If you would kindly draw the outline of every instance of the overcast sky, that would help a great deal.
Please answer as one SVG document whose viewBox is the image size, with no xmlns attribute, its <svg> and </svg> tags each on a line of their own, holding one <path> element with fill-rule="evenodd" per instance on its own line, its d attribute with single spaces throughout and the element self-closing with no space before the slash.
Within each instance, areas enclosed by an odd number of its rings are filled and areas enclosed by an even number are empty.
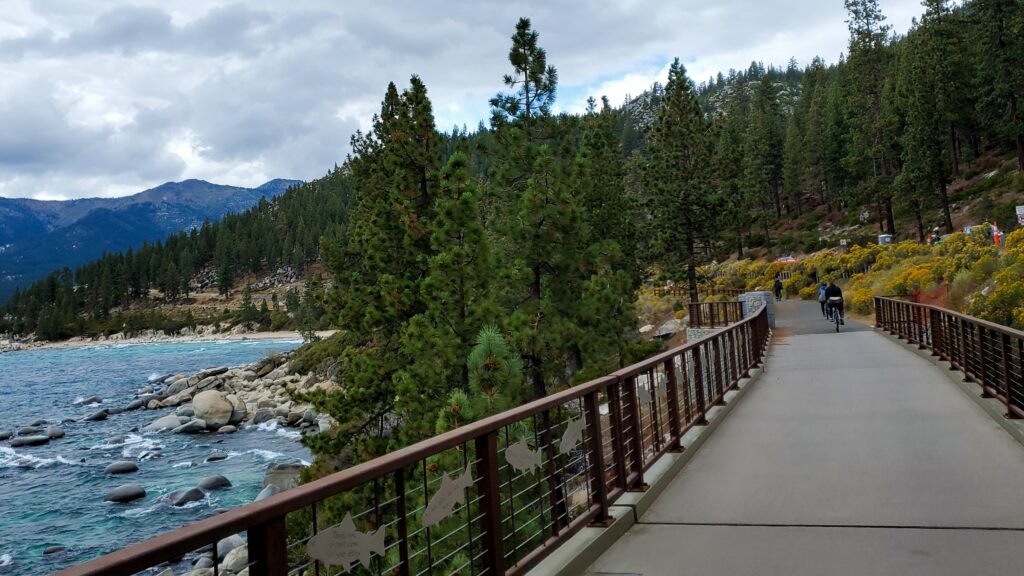
<svg viewBox="0 0 1024 576">
<path fill-rule="evenodd" d="M 198 178 L 225 184 L 256 186 L 272 178 L 313 179 L 344 158 L 354 129 L 367 126 L 390 80 L 403 87 L 412 73 L 419 74 L 428 87 L 440 129 L 465 124 L 472 128 L 488 117 L 487 100 L 502 88 L 511 34 L 520 15 L 530 17 L 560 77 L 558 110 L 580 111 L 588 96 L 607 95 L 615 105 L 665 76 L 669 60 L 678 55 L 697 81 L 756 60 L 784 66 L 792 55 L 803 66 L 816 54 L 834 62 L 847 44 L 842 0 L 530 0 L 526 1 L 416 0 L 411 1 L 261 0 L 242 2 L 139 0 L 132 2 L 65 0 L 3 0 L 0 15 L 0 196 L 50 199 L 131 194 L 167 181 Z M 902 34 L 921 10 L 919 0 L 880 0 L 890 24 Z"/>
</svg>

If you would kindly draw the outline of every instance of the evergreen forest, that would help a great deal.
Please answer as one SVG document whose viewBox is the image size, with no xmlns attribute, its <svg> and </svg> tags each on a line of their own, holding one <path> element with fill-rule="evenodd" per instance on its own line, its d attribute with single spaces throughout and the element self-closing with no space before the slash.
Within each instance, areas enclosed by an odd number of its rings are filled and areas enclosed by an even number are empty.
<svg viewBox="0 0 1024 576">
<path fill-rule="evenodd" d="M 829 242 L 828 229 L 852 223 L 922 241 L 930 231 L 952 232 L 956 194 L 999 192 L 988 208 L 995 218 L 1009 219 L 1004 212 L 1024 190 L 1024 128 L 1019 101 L 1024 94 L 1024 5 L 1019 0 L 923 1 L 923 13 L 904 36 L 892 33 L 876 0 L 847 0 L 849 48 L 834 64 L 817 58 L 802 69 L 792 60 L 784 69 L 759 63 L 696 83 L 676 59 L 665 83 L 620 104 L 592 98 L 584 114 L 556 113 L 559 76 L 529 19 L 520 19 L 512 35 L 503 90 L 490 100 L 491 119 L 474 130 L 437 128 L 427 87 L 419 76 L 387 87 L 370 130 L 353 135 L 350 156 L 323 176 L 238 215 L 70 270 L 61 270 L 15 294 L 0 310 L 0 331 L 50 338 L 145 327 L 173 330 L 198 321 L 184 305 L 203 277 L 224 296 L 283 266 L 319 272 L 302 296 L 291 292 L 287 305 L 257 310 L 249 299 L 236 314 L 286 324 L 338 328 L 337 334 L 307 351 L 306 369 L 330 363 L 339 387 L 310 399 L 339 423 L 333 433 L 308 440 L 316 453 L 364 460 L 501 409 L 610 371 L 652 351 L 636 337 L 635 293 L 646 281 L 676 280 L 696 299 L 701 266 L 713 260 L 821 248 Z M 334 470 L 338 460 L 323 457 L 315 466 L 316 475 Z M 974 188 L 953 187 L 974 178 Z"/>
</svg>

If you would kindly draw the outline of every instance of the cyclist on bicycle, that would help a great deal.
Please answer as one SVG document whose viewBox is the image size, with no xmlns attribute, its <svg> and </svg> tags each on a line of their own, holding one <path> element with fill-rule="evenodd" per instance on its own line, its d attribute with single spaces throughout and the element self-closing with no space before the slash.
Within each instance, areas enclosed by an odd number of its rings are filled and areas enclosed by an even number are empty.
<svg viewBox="0 0 1024 576">
<path fill-rule="evenodd" d="M 825 290 L 825 295 L 827 308 L 830 320 L 833 313 L 838 313 L 841 325 L 845 325 L 845 311 L 842 290 L 832 281 Z"/>
</svg>

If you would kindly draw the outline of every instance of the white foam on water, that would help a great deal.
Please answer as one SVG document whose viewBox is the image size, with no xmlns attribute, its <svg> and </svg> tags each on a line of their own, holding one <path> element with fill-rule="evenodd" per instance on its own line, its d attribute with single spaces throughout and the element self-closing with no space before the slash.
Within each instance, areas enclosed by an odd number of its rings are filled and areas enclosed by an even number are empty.
<svg viewBox="0 0 1024 576">
<path fill-rule="evenodd" d="M 10 566 L 13 562 L 12 554 L 6 553 L 4 554 L 0 554 L 0 567 Z"/>
<path fill-rule="evenodd" d="M 47 458 L 18 453 L 12 449 L 7 447 L 0 447 L 0 468 L 29 468 L 36 469 L 50 466 L 58 464 L 75 465 L 80 463 L 71 461 L 59 455 L 54 458 Z"/>
<path fill-rule="evenodd" d="M 190 468 L 194 465 L 191 461 L 187 461 L 185 462 L 180 462 L 172 465 L 172 468 Z"/>
<path fill-rule="evenodd" d="M 260 449 L 252 449 L 245 452 L 247 454 L 251 454 L 260 458 L 266 461 L 271 461 L 282 458 L 287 457 L 281 453 L 268 450 Z"/>
<path fill-rule="evenodd" d="M 144 508 L 135 508 L 127 510 L 126 511 L 115 515 L 124 518 L 134 518 L 143 517 L 153 513 L 161 509 L 162 504 L 158 503 L 159 504 Z"/>
<path fill-rule="evenodd" d="M 162 377 L 164 375 L 157 373 L 152 373 L 148 376 L 147 381 L 149 382 L 153 382 Z"/>
<path fill-rule="evenodd" d="M 301 438 L 301 433 L 296 430 L 290 430 L 279 427 L 277 420 L 269 420 L 271 421 L 264 422 L 256 426 L 257 430 L 268 432 L 272 431 L 279 435 L 289 439 L 297 439 Z"/>
<path fill-rule="evenodd" d="M 124 448 L 121 455 L 126 458 L 133 458 L 141 456 L 145 452 L 151 451 L 156 448 L 163 448 L 163 444 L 156 439 L 143 436 L 131 433 L 126 436 L 124 443 Z"/>
</svg>

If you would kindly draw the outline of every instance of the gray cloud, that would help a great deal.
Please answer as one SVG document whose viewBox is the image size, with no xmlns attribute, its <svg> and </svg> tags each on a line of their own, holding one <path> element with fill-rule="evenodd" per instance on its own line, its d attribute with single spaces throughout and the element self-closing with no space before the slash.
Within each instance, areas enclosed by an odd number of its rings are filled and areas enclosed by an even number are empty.
<svg viewBox="0 0 1024 576">
<path fill-rule="evenodd" d="M 414 72 L 426 81 L 441 128 L 464 123 L 472 127 L 487 114 L 487 99 L 500 89 L 513 27 L 519 16 L 530 16 L 561 78 L 560 107 L 571 110 L 580 107 L 588 94 L 608 93 L 614 102 L 649 85 L 673 56 L 680 56 L 698 81 L 718 70 L 745 66 L 755 59 L 782 64 L 792 55 L 805 64 L 817 53 L 833 61 L 846 46 L 843 4 L 816 0 L 724 0 L 720 2 L 638 0 L 598 3 L 581 0 L 362 2 L 256 0 L 244 3 L 135 1 L 91 4 L 74 0 L 11 0 L 0 18 L 0 160 L 0 196 L 72 197 L 129 193 L 170 180 L 197 177 L 230 184 L 254 185 L 273 177 L 313 179 L 344 158 L 352 131 L 368 124 L 389 80 L 403 86 Z M 883 0 L 898 29 L 920 10 L 917 0 Z"/>
</svg>

